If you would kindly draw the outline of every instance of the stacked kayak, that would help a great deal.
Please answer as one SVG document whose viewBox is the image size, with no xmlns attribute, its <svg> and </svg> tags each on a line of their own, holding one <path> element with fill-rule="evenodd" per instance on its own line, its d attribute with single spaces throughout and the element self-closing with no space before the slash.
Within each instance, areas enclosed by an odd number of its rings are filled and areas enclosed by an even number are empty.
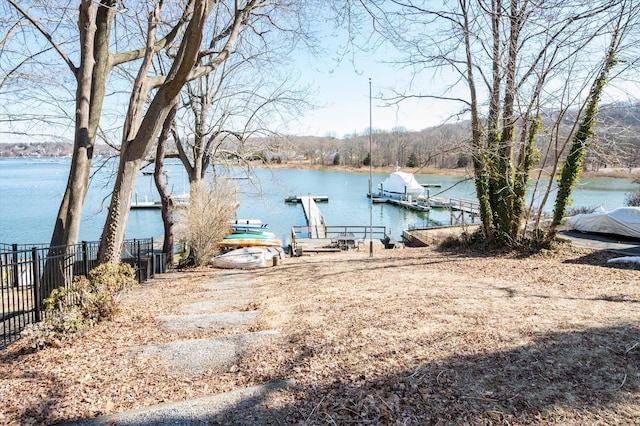
<svg viewBox="0 0 640 426">
<path fill-rule="evenodd" d="M 223 251 L 233 250 L 237 248 L 256 247 L 281 247 L 283 242 L 275 237 L 274 233 L 268 231 L 266 224 L 262 224 L 257 220 L 248 220 L 246 221 L 236 221 L 230 224 L 232 229 L 232 233 L 226 236 L 219 244 Z"/>
<path fill-rule="evenodd" d="M 265 234 L 247 233 L 241 232 L 243 233 L 234 233 L 226 236 L 219 244 L 223 250 L 232 248 L 247 247 L 262 247 L 281 246 L 282 244 L 281 240 L 277 239 L 272 235 Z"/>
</svg>

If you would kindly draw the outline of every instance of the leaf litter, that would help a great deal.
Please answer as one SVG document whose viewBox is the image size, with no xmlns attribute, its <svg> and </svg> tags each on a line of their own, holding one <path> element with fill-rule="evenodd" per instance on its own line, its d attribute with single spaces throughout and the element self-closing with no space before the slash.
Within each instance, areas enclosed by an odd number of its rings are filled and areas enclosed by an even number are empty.
<svg viewBox="0 0 640 426">
<path fill-rule="evenodd" d="M 194 398 L 284 379 L 295 379 L 295 385 L 264 397 L 258 409 L 228 410 L 211 423 L 242 424 L 329 424 L 534 425 L 638 424 L 640 420 L 640 270 L 636 265 L 607 265 L 606 260 L 616 255 L 564 246 L 554 253 L 526 257 L 508 254 L 446 253 L 430 248 L 376 251 L 373 257 L 358 251 L 287 259 L 281 266 L 251 272 L 257 299 L 245 308 L 258 311 L 257 323 L 234 329 L 167 330 L 156 317 L 181 314 L 181 307 L 212 291 L 209 284 L 221 279 L 223 271 L 204 268 L 194 271 L 169 273 L 143 284 L 123 299 L 123 310 L 113 322 L 99 324 L 71 341 L 35 353 L 21 340 L 0 353 L 0 424 L 47 424 L 70 421 Z M 265 347 L 248 353 L 228 371 L 176 376 L 159 359 L 130 356 L 121 348 L 277 328 L 281 333 Z"/>
</svg>

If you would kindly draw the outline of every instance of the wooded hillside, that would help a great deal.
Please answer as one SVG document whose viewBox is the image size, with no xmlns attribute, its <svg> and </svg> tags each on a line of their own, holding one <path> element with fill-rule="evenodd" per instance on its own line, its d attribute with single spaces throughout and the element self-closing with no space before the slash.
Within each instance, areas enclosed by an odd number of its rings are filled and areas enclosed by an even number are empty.
<svg viewBox="0 0 640 426">
<path fill-rule="evenodd" d="M 448 169 L 470 166 L 469 122 L 463 121 L 429 128 L 416 132 L 398 128 L 388 131 L 374 129 L 371 137 L 373 166 L 389 166 L 443 168 Z M 369 134 L 365 132 L 341 138 L 310 136 L 277 136 L 278 140 L 263 144 L 263 140 L 254 140 L 256 154 L 274 163 L 286 163 L 299 160 L 307 160 L 316 165 L 340 165 L 352 167 L 368 167 L 369 143 Z M 640 104 L 613 104 L 603 106 L 598 117 L 596 133 L 585 164 L 585 171 L 595 171 L 604 167 L 629 168 L 640 167 Z M 53 157 L 70 156 L 73 145 L 58 142 L 39 142 L 35 143 L 0 143 L 0 157 Z M 549 143 L 554 143 L 547 137 L 543 127 L 537 142 L 538 150 L 544 151 Z M 98 155 L 108 156 L 117 154 L 110 146 L 100 145 L 96 148 Z M 574 117 L 567 116 L 563 121 L 565 135 L 569 135 Z M 261 150 L 261 145 L 271 147 L 268 151 Z"/>
<path fill-rule="evenodd" d="M 471 163 L 470 150 L 470 124 L 466 121 L 453 124 L 445 124 L 415 132 L 398 129 L 390 131 L 373 130 L 372 139 L 372 160 L 374 166 L 390 166 L 444 168 L 468 167 Z M 627 105 L 617 104 L 603 106 L 598 117 L 595 133 L 585 164 L 585 171 L 596 171 L 603 167 L 632 168 L 640 166 L 640 104 Z M 288 153 L 273 154 L 274 161 L 279 162 L 305 158 L 315 164 L 326 165 L 336 164 L 355 167 L 368 165 L 369 141 L 369 134 L 357 134 L 340 139 L 329 137 L 291 137 L 291 147 Z M 546 121 L 544 122 L 536 144 L 539 152 L 544 152 L 549 144 L 554 144 L 545 130 Z M 567 116 L 562 122 L 562 133 L 568 137 L 571 133 L 574 117 Z"/>
</svg>

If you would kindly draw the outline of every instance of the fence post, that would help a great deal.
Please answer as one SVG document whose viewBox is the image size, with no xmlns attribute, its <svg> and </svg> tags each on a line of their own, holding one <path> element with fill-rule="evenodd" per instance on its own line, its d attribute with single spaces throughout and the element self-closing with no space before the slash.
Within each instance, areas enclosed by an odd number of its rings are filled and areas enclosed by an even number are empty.
<svg viewBox="0 0 640 426">
<path fill-rule="evenodd" d="M 82 259 L 84 271 L 84 275 L 88 277 L 89 267 L 88 250 L 87 243 L 86 241 L 82 241 Z"/>
<path fill-rule="evenodd" d="M 32 260 L 33 264 L 32 266 L 33 280 L 34 314 L 34 318 L 35 322 L 41 322 L 41 300 L 40 281 L 39 260 L 38 251 L 36 247 L 32 247 Z"/>
<path fill-rule="evenodd" d="M 16 243 L 12 244 L 12 262 L 13 264 L 12 269 L 13 287 L 18 287 L 19 285 L 19 280 L 18 259 L 18 252 L 17 254 L 18 247 Z"/>
<path fill-rule="evenodd" d="M 149 251 L 147 253 L 147 257 L 149 258 L 150 264 L 150 269 L 148 265 L 147 269 L 149 272 L 150 278 L 154 278 L 155 276 L 155 271 L 156 267 L 155 263 L 156 260 L 154 248 L 154 241 L 152 236 L 150 243 Z"/>
<path fill-rule="evenodd" d="M 136 267 L 136 271 L 138 278 L 138 282 L 142 284 L 142 273 L 141 264 L 142 266 L 141 260 L 141 256 L 140 243 L 138 240 L 137 243 L 134 239 L 134 243 L 136 248 L 137 263 Z"/>
</svg>

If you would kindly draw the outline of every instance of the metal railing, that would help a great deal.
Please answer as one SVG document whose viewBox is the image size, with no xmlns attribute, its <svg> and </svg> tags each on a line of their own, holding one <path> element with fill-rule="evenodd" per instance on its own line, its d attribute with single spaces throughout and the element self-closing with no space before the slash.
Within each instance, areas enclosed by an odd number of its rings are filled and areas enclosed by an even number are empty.
<svg viewBox="0 0 640 426">
<path fill-rule="evenodd" d="M 24 245 L 0 243 L 0 291 L 2 298 L 2 304 L 0 320 L 2 325 L 2 337 L 0 341 L 0 350 L 18 339 L 22 330 L 27 324 L 40 321 L 45 317 L 41 302 L 49 296 L 54 289 L 62 286 L 68 288 L 71 284 L 75 276 L 86 276 L 98 263 L 97 257 L 99 242 L 83 242 L 75 245 L 52 247 L 42 244 Z M 143 239 L 141 240 L 128 240 L 123 243 L 122 261 L 132 265 L 135 271 L 137 281 L 141 283 L 154 276 L 156 272 L 164 272 L 163 257 L 153 252 L 153 239 Z"/>
<path fill-rule="evenodd" d="M 372 239 L 378 239 L 383 240 L 386 236 L 386 226 L 348 225 L 326 225 L 326 238 L 331 240 L 348 239 L 354 241 Z M 291 229 L 291 247 L 294 252 L 297 247 L 297 240 L 308 240 L 310 236 L 308 226 L 294 225 Z M 312 238 L 310 240 L 322 240 Z"/>
<path fill-rule="evenodd" d="M 331 238 L 346 234 L 352 234 L 361 238 L 370 238 L 374 239 L 377 238 L 381 239 L 385 237 L 386 231 L 386 226 L 380 226 L 350 225 L 325 225 L 326 233 L 326 238 Z M 292 239 L 301 238 L 309 238 L 310 232 L 308 226 L 301 226 L 295 225 L 291 227 L 292 235 Z"/>
</svg>

